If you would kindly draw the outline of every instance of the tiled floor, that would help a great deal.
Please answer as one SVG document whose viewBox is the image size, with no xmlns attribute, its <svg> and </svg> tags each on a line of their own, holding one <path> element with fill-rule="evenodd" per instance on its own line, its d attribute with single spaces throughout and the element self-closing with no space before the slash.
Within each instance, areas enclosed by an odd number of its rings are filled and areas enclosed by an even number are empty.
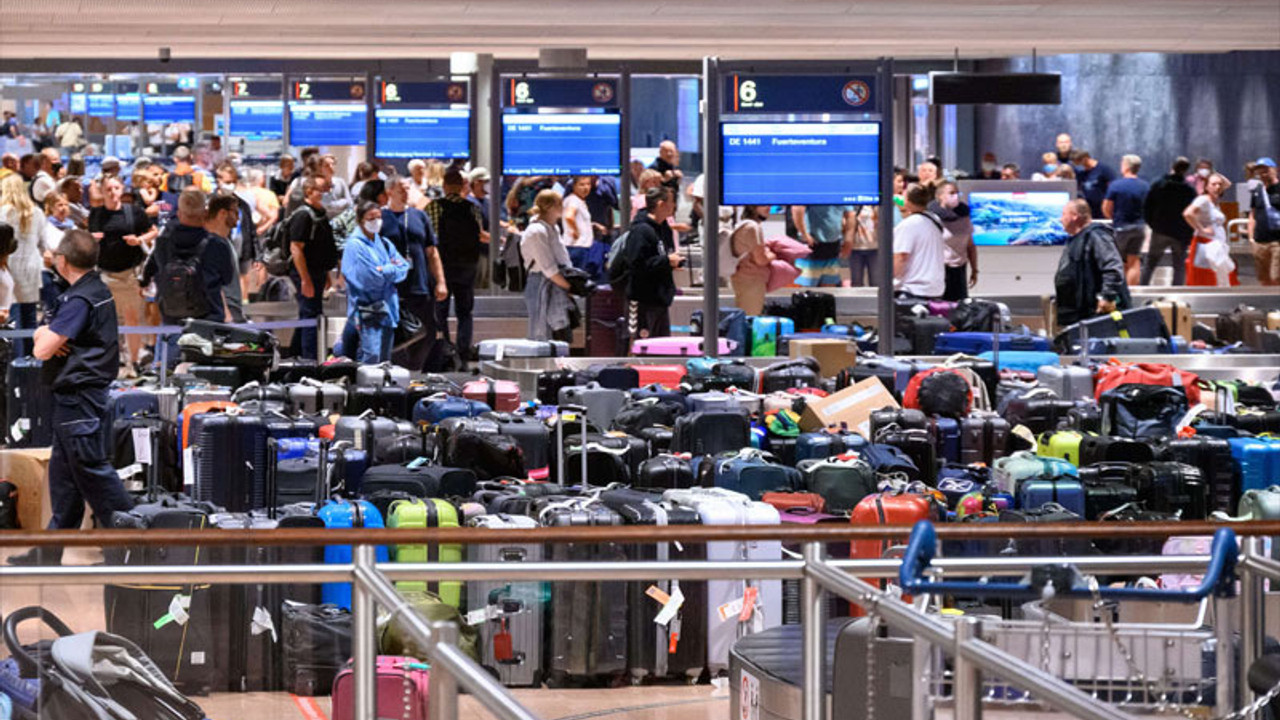
<svg viewBox="0 0 1280 720">
<path fill-rule="evenodd" d="M 600 718 L 611 720 L 726 720 L 730 708 L 727 692 L 708 685 L 692 686 L 671 685 L 581 690 L 517 689 L 513 694 L 533 712 L 546 720 L 582 720 Z M 51 586 L 40 587 L 18 586 L 11 584 L 0 585 L 0 613 L 5 615 L 25 606 L 40 605 L 50 610 L 76 631 L 104 627 L 101 585 Z M 285 693 L 228 693 L 195 699 L 213 720 L 319 720 L 330 716 L 330 698 L 296 699 Z M 464 695 L 460 700 L 460 719 L 479 720 L 491 717 L 473 698 Z M 101 553 L 77 550 L 67 552 L 66 564 L 90 564 L 101 560 Z M 36 629 L 24 626 L 21 638 L 25 643 L 37 638 Z M 0 550 L 0 563 L 11 553 Z M 0 658 L 8 655 L 7 651 L 0 650 Z"/>
</svg>

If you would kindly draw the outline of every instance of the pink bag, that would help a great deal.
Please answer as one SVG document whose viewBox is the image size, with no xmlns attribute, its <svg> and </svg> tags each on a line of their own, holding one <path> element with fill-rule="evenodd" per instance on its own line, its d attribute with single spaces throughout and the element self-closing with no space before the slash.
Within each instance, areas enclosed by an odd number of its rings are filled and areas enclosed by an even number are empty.
<svg viewBox="0 0 1280 720">
<path fill-rule="evenodd" d="M 393 656 L 379 656 L 377 660 L 376 677 L 376 694 L 377 700 L 376 717 L 380 720 L 428 720 L 429 672 L 421 662 L 413 658 Z M 332 720 L 354 720 L 354 677 L 352 668 L 348 665 L 335 678 L 332 690 Z"/>
<path fill-rule="evenodd" d="M 770 263 L 770 274 L 767 283 L 767 291 L 772 291 L 789 286 L 800 276 L 801 271 L 789 262 L 782 260 L 775 260 Z"/>
<path fill-rule="evenodd" d="M 1208 555 L 1212 544 L 1212 536 L 1175 536 L 1167 539 L 1162 549 L 1162 555 Z M 1162 588 L 1168 590 L 1182 590 L 1193 589 L 1199 586 L 1203 579 L 1203 575 L 1175 574 L 1164 574 L 1159 577 L 1159 583 Z"/>
<path fill-rule="evenodd" d="M 492 380 L 488 378 L 482 378 L 464 384 L 462 389 L 463 395 L 466 399 L 479 401 L 488 404 L 494 411 L 503 412 L 513 412 L 519 409 L 520 401 L 520 388 L 517 383 L 507 380 Z"/>
<path fill-rule="evenodd" d="M 693 357 L 705 355 L 702 349 L 703 343 L 703 338 L 697 337 L 660 337 L 637 340 L 633 342 L 631 350 L 634 355 L 643 356 L 676 356 Z M 732 352 L 736 347 L 738 343 L 722 338 L 718 338 L 718 354 L 723 356 Z"/>
<path fill-rule="evenodd" d="M 927 305 L 928 311 L 931 316 L 947 318 L 956 307 L 957 303 L 953 301 L 929 301 Z"/>
<path fill-rule="evenodd" d="M 792 263 L 799 259 L 807 258 L 812 253 L 812 249 L 807 244 L 788 237 L 779 237 L 766 240 L 767 247 L 781 260 Z"/>
</svg>

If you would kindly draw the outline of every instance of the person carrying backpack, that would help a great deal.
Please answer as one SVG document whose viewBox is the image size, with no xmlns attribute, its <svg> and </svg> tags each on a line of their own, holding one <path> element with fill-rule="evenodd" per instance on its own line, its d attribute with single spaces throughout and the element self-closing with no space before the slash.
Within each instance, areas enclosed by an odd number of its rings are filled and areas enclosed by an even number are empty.
<svg viewBox="0 0 1280 720">
<path fill-rule="evenodd" d="M 165 191 L 177 194 L 190 187 L 209 193 L 213 188 L 210 180 L 203 172 L 194 168 L 191 163 L 191 150 L 185 146 L 180 146 L 173 152 L 174 170 L 166 176 Z"/>
<path fill-rule="evenodd" d="M 426 210 L 435 232 L 449 296 L 453 301 L 457 318 L 456 345 L 465 364 L 469 359 L 473 330 L 474 292 L 478 261 L 484 244 L 489 243 L 489 234 L 483 230 L 484 219 L 479 207 L 464 197 L 465 181 L 460 170 L 452 168 L 445 173 L 444 182 L 445 197 L 432 201 Z M 445 339 L 449 339 L 448 322 L 450 299 L 436 303 L 436 327 Z"/>
</svg>

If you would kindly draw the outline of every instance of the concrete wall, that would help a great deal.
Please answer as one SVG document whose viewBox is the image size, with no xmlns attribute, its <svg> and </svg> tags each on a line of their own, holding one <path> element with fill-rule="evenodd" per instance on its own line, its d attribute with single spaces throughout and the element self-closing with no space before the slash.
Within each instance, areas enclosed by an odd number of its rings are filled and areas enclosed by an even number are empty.
<svg viewBox="0 0 1280 720">
<path fill-rule="evenodd" d="M 1143 177 L 1153 178 L 1165 172 L 1175 156 L 1208 157 L 1233 180 L 1242 176 L 1244 162 L 1265 155 L 1280 156 L 1280 51 L 1205 55 L 1183 54 L 1070 55 L 1041 57 L 1038 70 L 1062 72 L 1062 104 L 1057 106 L 978 106 L 975 113 L 976 154 L 993 150 L 1002 162 L 1018 162 L 1027 178 L 1040 164 L 1039 154 L 1052 149 L 1057 132 L 1071 132 L 1076 145 L 1118 169 L 1120 155 L 1132 152 L 1144 157 Z M 979 62 L 980 71 L 1030 71 L 1030 57 Z"/>
</svg>

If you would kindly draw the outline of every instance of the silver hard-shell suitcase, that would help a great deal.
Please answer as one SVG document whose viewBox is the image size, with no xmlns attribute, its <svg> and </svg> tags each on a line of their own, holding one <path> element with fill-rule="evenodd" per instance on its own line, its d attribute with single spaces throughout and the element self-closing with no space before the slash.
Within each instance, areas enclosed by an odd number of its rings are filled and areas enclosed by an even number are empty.
<svg viewBox="0 0 1280 720">
<path fill-rule="evenodd" d="M 1051 389 L 1062 399 L 1073 400 L 1094 397 L 1094 380 L 1092 371 L 1087 368 L 1073 365 L 1046 365 L 1039 368 L 1037 372 L 1037 380 L 1041 386 Z"/>
<path fill-rule="evenodd" d="M 547 591 L 546 583 L 535 582 L 509 582 L 493 580 L 467 582 L 468 620 L 480 629 L 481 661 L 507 687 L 537 687 L 542 679 L 544 597 Z M 540 562 L 543 558 L 543 546 L 539 544 L 473 544 L 468 546 L 468 562 L 504 563 Z M 496 529 L 534 529 L 539 523 L 527 516 L 498 514 L 475 517 L 470 521 L 469 526 Z M 510 636 L 511 654 L 500 658 L 498 638 L 504 634 Z"/>
</svg>

